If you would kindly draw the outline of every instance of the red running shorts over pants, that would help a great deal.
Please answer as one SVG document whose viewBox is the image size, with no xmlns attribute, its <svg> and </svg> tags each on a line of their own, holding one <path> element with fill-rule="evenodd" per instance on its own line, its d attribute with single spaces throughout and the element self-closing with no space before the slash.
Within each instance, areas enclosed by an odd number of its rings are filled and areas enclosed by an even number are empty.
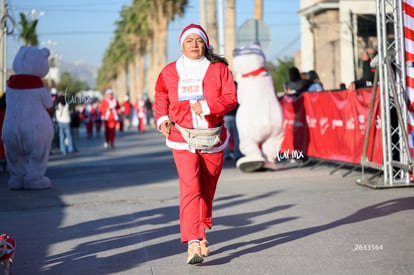
<svg viewBox="0 0 414 275">
<path fill-rule="evenodd" d="M 180 196 L 180 218 L 181 240 L 184 243 L 192 240 L 205 238 L 205 234 L 204 229 L 211 229 L 212 225 L 212 206 L 218 180 L 221 173 L 223 163 L 224 151 L 213 153 L 201 153 L 197 150 L 195 154 L 186 150 L 172 150 L 173 155 L 177 169 L 179 178 Z"/>
</svg>

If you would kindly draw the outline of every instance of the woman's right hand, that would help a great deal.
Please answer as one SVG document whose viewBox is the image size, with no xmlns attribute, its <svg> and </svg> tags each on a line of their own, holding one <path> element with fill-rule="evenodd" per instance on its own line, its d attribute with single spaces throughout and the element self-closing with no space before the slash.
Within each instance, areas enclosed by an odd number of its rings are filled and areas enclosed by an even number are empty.
<svg viewBox="0 0 414 275">
<path fill-rule="evenodd" d="M 162 122 L 160 126 L 161 131 L 164 136 L 167 137 L 168 137 L 170 132 L 171 122 L 170 120 L 165 120 L 167 121 Z"/>
</svg>

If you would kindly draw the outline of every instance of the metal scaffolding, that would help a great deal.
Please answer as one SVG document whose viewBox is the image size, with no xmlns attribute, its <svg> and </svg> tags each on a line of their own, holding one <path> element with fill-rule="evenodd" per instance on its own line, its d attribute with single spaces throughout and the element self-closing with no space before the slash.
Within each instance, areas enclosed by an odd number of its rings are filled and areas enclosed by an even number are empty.
<svg viewBox="0 0 414 275">
<path fill-rule="evenodd" d="M 404 36 L 403 7 L 402 0 L 376 0 L 377 14 L 377 24 L 378 56 L 379 60 L 377 69 L 378 73 L 378 83 L 380 94 L 381 120 L 383 155 L 383 161 L 382 166 L 369 162 L 364 154 L 361 160 L 362 170 L 362 179 L 357 183 L 375 188 L 381 188 L 413 186 L 410 177 L 413 170 L 413 161 L 409 144 L 409 136 L 407 130 L 408 123 L 407 116 L 406 70 Z M 383 176 L 380 181 L 372 181 L 372 178 L 367 179 L 365 172 L 366 167 L 382 170 Z M 370 109 L 370 119 L 373 119 L 372 108 Z M 365 141 L 365 150 L 367 143 L 367 137 Z M 372 91 L 376 92 L 376 86 Z"/>
</svg>

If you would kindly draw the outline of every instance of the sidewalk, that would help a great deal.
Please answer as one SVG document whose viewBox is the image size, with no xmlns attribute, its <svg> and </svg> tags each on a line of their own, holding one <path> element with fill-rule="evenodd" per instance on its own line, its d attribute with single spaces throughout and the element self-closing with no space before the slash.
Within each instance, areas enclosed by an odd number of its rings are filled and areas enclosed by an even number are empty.
<svg viewBox="0 0 414 275">
<path fill-rule="evenodd" d="M 52 179 L 53 189 L 40 191 L 8 191 L 7 186 L 8 174 L 0 172 L 0 197 L 2 204 L 0 211 L 0 233 L 9 233 L 17 242 L 14 274 L 187 274 L 320 274 L 324 275 L 341 274 L 414 274 L 414 188 L 402 188 L 374 190 L 354 183 L 362 176 L 356 171 L 343 178 L 344 169 L 331 174 L 332 168 L 327 165 L 313 167 L 282 167 L 280 171 L 245 174 L 236 169 L 232 162 L 226 162 L 219 183 L 213 209 L 213 229 L 207 234 L 212 254 L 199 266 L 186 265 L 186 246 L 180 243 L 178 206 L 179 200 L 178 179 L 170 150 L 165 145 L 163 137 L 153 129 L 141 135 L 134 129 L 116 137 L 116 150 L 103 149 L 103 139 L 86 140 L 86 134 L 82 131 L 78 142 L 79 152 L 63 157 L 57 150 L 51 155 L 47 175 Z"/>
</svg>

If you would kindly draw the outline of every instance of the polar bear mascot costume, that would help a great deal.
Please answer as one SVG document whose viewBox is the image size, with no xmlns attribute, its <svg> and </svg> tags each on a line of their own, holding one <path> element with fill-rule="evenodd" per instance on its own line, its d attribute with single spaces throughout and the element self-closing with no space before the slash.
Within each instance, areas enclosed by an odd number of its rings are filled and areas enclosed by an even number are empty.
<svg viewBox="0 0 414 275">
<path fill-rule="evenodd" d="M 241 151 L 244 156 L 239 159 L 236 164 L 239 169 L 244 172 L 253 172 L 267 169 L 276 170 L 276 160 L 280 146 L 284 137 L 284 120 L 283 111 L 275 92 L 271 75 L 264 69 L 265 61 L 265 56 L 259 45 L 255 44 L 241 48 L 236 48 L 233 52 L 233 66 L 238 88 L 237 92 L 239 105 L 236 115 L 236 121 L 240 142 L 239 146 Z"/>
<path fill-rule="evenodd" d="M 5 145 L 7 165 L 10 173 L 10 178 L 8 184 L 9 189 L 45 189 L 51 187 L 51 180 L 45 176 L 50 151 L 54 133 L 53 129 L 52 120 L 48 111 L 53 105 L 51 94 L 44 85 L 41 78 L 47 75 L 49 69 L 48 58 L 50 53 L 48 49 L 41 49 L 23 46 L 19 50 L 13 62 L 13 68 L 15 75 L 10 78 L 7 84 L 6 93 L 6 111 L 2 134 L 2 139 Z"/>
</svg>

